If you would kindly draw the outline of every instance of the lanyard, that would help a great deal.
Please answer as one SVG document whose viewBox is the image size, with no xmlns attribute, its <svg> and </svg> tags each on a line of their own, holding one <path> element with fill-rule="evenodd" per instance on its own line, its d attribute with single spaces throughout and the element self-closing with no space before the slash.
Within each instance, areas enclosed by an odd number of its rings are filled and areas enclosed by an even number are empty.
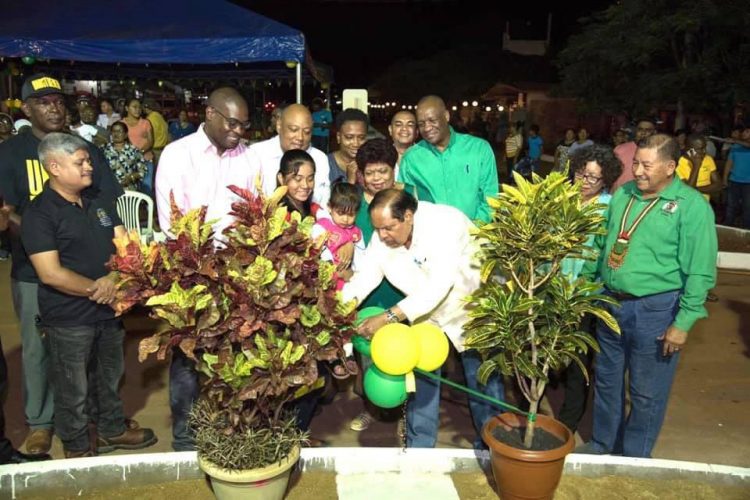
<svg viewBox="0 0 750 500">
<path fill-rule="evenodd" d="M 646 216 L 653 208 L 659 200 L 658 196 L 646 206 L 636 218 L 631 225 L 629 229 L 625 229 L 626 224 L 635 200 L 635 196 L 631 196 L 621 221 L 620 228 L 617 238 L 612 248 L 608 257 L 608 266 L 615 270 L 619 269 L 623 264 L 628 251 L 628 245 L 632 235 Z"/>
</svg>

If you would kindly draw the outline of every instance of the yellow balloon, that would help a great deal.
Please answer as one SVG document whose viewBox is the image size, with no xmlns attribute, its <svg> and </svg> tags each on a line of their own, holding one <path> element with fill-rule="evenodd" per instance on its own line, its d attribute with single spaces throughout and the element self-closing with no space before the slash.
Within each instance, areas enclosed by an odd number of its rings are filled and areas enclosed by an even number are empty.
<svg viewBox="0 0 750 500">
<path fill-rule="evenodd" d="M 413 370 L 419 359 L 419 342 L 416 335 L 408 326 L 398 323 L 384 325 L 374 334 L 371 344 L 371 353 L 374 364 L 383 372 L 390 375 L 403 375 Z"/>
<path fill-rule="evenodd" d="M 420 323 L 411 327 L 412 332 L 416 333 L 420 347 L 420 356 L 416 367 L 425 371 L 433 371 L 442 366 L 448 357 L 449 351 L 449 342 L 447 337 L 439 327 L 430 323 Z"/>
</svg>

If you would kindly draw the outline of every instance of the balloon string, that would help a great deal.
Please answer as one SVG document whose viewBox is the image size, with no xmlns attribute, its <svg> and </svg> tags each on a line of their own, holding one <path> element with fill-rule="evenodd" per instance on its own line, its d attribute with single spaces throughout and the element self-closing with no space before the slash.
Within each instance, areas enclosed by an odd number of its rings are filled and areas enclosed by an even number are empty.
<svg viewBox="0 0 750 500">
<path fill-rule="evenodd" d="M 524 411 L 512 405 L 486 395 L 482 393 L 461 385 L 427 371 L 422 370 L 418 368 L 414 368 L 414 371 L 429 378 L 442 382 L 456 389 L 460 390 L 485 401 L 491 404 L 527 417 L 532 422 L 536 420 L 536 414 L 532 414 Z"/>
</svg>

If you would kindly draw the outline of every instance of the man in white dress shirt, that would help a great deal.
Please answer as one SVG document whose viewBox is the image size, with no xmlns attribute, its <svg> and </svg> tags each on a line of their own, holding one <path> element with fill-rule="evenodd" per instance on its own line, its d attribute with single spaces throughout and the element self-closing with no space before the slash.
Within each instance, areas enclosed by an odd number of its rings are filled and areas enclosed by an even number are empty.
<svg viewBox="0 0 750 500">
<path fill-rule="evenodd" d="M 301 149 L 311 155 L 315 163 L 315 184 L 312 201 L 322 206 L 327 206 L 330 194 L 329 169 L 328 160 L 325 153 L 311 146 L 313 123 L 312 115 L 306 107 L 300 104 L 293 104 L 284 108 L 276 128 L 278 135 L 270 139 L 251 145 L 249 151 L 254 161 L 260 165 L 263 191 L 267 196 L 272 194 L 277 186 L 277 174 L 279 170 L 281 157 L 287 151 L 294 149 Z"/>
<path fill-rule="evenodd" d="M 502 401 L 504 392 L 502 379 L 494 374 L 485 386 L 478 386 L 476 375 L 481 359 L 475 350 L 464 350 L 463 326 L 468 320 L 468 312 L 464 298 L 475 291 L 480 285 L 479 267 L 475 261 L 476 247 L 469 231 L 474 225 L 462 212 L 451 206 L 420 202 L 403 190 L 389 189 L 377 193 L 369 207 L 374 234 L 353 277 L 343 288 L 344 299 L 362 302 L 385 278 L 405 295 L 404 299 L 381 314 L 365 320 L 358 329 L 360 334 L 369 337 L 387 323 L 406 321 L 410 323 L 429 322 L 438 326 L 444 331 L 459 354 L 468 386 Z M 416 395 L 409 400 L 407 410 L 407 447 L 435 447 L 439 425 L 440 383 L 417 375 Z M 471 397 L 469 403 L 477 436 L 474 442 L 474 448 L 484 448 L 481 438 L 481 428 L 490 417 L 501 411 Z"/>
</svg>

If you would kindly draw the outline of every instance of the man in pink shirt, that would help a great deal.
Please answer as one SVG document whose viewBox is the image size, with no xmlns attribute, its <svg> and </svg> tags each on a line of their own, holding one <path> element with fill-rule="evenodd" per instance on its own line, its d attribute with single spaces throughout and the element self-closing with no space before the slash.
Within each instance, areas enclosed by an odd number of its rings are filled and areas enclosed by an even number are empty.
<svg viewBox="0 0 750 500">
<path fill-rule="evenodd" d="M 639 142 L 656 133 L 656 123 L 654 119 L 647 118 L 639 121 L 636 129 L 635 140 L 621 144 L 614 149 L 615 154 L 621 162 L 623 166 L 622 173 L 614 183 L 611 188 L 611 195 L 622 185 L 634 179 L 632 168 L 633 161 L 637 148 Z"/>
<path fill-rule="evenodd" d="M 217 235 L 233 221 L 229 214 L 232 203 L 238 199 L 226 186 L 233 185 L 256 192 L 255 185 L 260 169 L 240 140 L 243 133 L 250 125 L 247 102 L 235 89 L 224 87 L 212 92 L 207 102 L 205 121 L 196 132 L 170 144 L 164 150 L 157 170 L 155 191 L 160 229 L 170 235 L 170 191 L 174 194 L 176 204 L 183 212 L 206 205 L 208 209 L 206 220 L 219 219 L 213 228 Z"/>
<path fill-rule="evenodd" d="M 176 204 L 183 211 L 207 205 L 207 220 L 218 219 L 213 227 L 217 235 L 232 222 L 232 217 L 228 215 L 236 196 L 226 188 L 230 185 L 235 185 L 255 192 L 255 183 L 260 171 L 258 163 L 251 161 L 246 148 L 240 141 L 241 134 L 249 127 L 247 102 L 234 88 L 220 88 L 211 93 L 206 106 L 205 121 L 196 132 L 168 145 L 163 151 L 157 171 L 155 188 L 159 221 L 162 230 L 170 236 L 170 192 L 174 194 Z M 194 449 L 193 435 L 187 424 L 188 416 L 199 391 L 198 376 L 193 362 L 186 357 L 180 349 L 175 348 L 170 368 L 170 405 L 172 413 L 173 441 L 172 446 L 175 451 L 189 451 Z"/>
</svg>

